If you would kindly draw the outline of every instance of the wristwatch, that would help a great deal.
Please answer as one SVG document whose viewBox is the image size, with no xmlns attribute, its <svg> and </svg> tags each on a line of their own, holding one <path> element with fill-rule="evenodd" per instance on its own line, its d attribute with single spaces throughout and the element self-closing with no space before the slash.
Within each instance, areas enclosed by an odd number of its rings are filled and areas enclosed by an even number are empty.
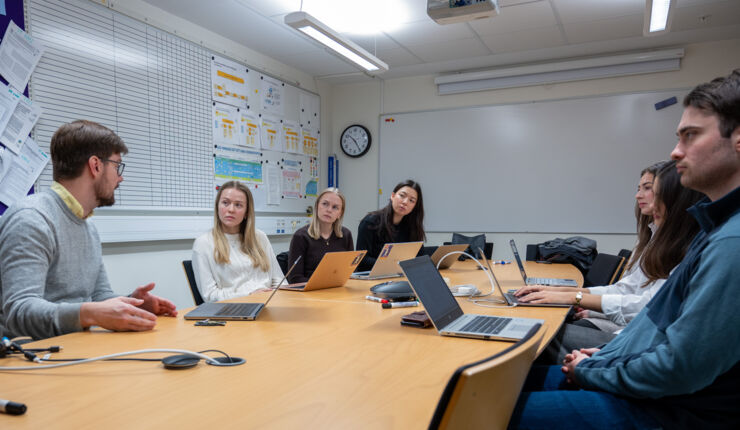
<svg viewBox="0 0 740 430">
<path fill-rule="evenodd" d="M 582 292 L 578 292 L 576 293 L 575 302 L 575 306 L 580 306 L 581 301 L 583 297 L 583 293 Z"/>
</svg>

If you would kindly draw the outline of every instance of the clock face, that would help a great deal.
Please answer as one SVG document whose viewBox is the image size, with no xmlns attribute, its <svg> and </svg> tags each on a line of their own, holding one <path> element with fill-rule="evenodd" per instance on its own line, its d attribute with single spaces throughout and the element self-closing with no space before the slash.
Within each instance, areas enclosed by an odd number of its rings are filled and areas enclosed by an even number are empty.
<svg viewBox="0 0 740 430">
<path fill-rule="evenodd" d="M 371 137 L 367 128 L 361 125 L 352 125 L 347 127 L 341 135 L 340 142 L 341 147 L 344 153 L 351 157 L 359 157 L 365 154 L 369 150 L 371 142 Z"/>
</svg>

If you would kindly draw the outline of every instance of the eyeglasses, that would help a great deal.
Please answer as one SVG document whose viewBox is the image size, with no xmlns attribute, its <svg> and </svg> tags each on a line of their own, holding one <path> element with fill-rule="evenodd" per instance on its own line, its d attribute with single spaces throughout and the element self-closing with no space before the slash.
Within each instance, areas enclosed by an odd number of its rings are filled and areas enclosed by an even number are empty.
<svg viewBox="0 0 740 430">
<path fill-rule="evenodd" d="M 107 162 L 111 162 L 116 164 L 117 166 L 117 172 L 118 176 L 122 176 L 125 167 L 125 163 L 119 161 L 108 159 L 103 159 L 103 161 Z"/>
</svg>

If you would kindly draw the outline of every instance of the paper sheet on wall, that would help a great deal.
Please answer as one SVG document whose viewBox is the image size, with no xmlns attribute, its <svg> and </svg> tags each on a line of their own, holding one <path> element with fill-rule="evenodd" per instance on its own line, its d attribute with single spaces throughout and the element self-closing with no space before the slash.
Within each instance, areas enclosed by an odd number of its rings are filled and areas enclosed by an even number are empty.
<svg viewBox="0 0 740 430">
<path fill-rule="evenodd" d="M 291 153 L 300 153 L 300 147 L 299 143 L 300 139 L 299 132 L 300 134 L 300 127 L 298 123 L 294 121 L 285 120 L 283 123 L 283 133 L 284 147 L 286 152 Z"/>
<path fill-rule="evenodd" d="M 263 116 L 261 119 L 260 128 L 261 147 L 267 150 L 282 151 L 281 142 L 281 129 L 279 121 L 272 120 Z"/>
<path fill-rule="evenodd" d="M 245 66 L 222 57 L 213 56 L 211 63 L 212 95 L 213 100 L 246 109 L 248 100 L 248 88 L 246 82 L 246 70 Z"/>
<path fill-rule="evenodd" d="M 28 136 L 30 132 L 42 113 L 42 109 L 28 98 L 21 94 L 18 102 L 0 138 L 0 142 L 17 154 Z"/>
<path fill-rule="evenodd" d="M 264 76 L 261 81 L 262 83 L 261 93 L 260 97 L 262 102 L 262 109 L 266 112 L 279 116 L 283 116 L 284 105 L 283 107 L 284 92 L 283 83 L 274 79 Z"/>
<path fill-rule="evenodd" d="M 256 149 L 260 148 L 260 136 L 259 127 L 260 121 L 257 115 L 248 111 L 240 111 L 239 123 L 240 139 L 240 145 L 243 145 L 247 147 Z"/>
<path fill-rule="evenodd" d="M 220 145 L 215 145 L 214 170 L 214 176 L 218 185 L 231 180 L 237 180 L 253 184 L 259 184 L 263 182 L 262 172 L 261 155 L 259 151 Z"/>
<path fill-rule="evenodd" d="M 19 154 L 15 154 L 11 151 L 5 150 L 2 155 L 2 160 L 0 163 L 0 170 L 6 169 L 7 162 L 7 171 L 0 181 L 0 199 L 6 206 L 11 206 L 18 200 L 26 195 L 33 184 L 39 176 L 49 160 L 49 156 L 41 150 L 33 139 L 28 136 Z"/>
<path fill-rule="evenodd" d="M 281 197 L 280 168 L 275 165 L 268 165 L 263 166 L 266 172 L 268 192 L 267 195 L 267 205 L 279 205 L 281 201 Z"/>
<path fill-rule="evenodd" d="M 21 94 L 9 86 L 0 83 L 0 133 L 3 133 L 19 102 Z M 17 150 L 15 150 L 16 154 Z"/>
<path fill-rule="evenodd" d="M 10 85 L 17 89 L 21 92 L 25 89 L 31 74 L 38 63 L 44 50 L 43 46 L 37 42 L 11 20 L 0 45 L 0 74 L 8 81 Z"/>
<path fill-rule="evenodd" d="M 297 199 L 302 197 L 301 192 L 301 181 L 300 162 L 296 160 L 285 159 L 282 168 L 282 179 L 283 197 L 291 199 Z"/>
<path fill-rule="evenodd" d="M 317 157 L 319 156 L 319 147 L 318 132 L 312 129 L 308 128 L 301 128 L 301 139 L 302 143 L 301 148 L 301 153 L 308 156 Z"/>
<path fill-rule="evenodd" d="M 239 117 L 237 108 L 221 103 L 214 103 L 212 107 L 212 122 L 213 142 L 218 145 L 235 146 L 240 142 L 240 136 L 238 126 Z"/>
</svg>

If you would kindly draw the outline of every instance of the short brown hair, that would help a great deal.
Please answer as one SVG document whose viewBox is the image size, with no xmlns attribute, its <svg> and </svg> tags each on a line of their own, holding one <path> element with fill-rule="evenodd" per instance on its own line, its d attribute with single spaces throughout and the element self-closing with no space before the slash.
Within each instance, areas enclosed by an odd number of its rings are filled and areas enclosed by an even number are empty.
<svg viewBox="0 0 740 430">
<path fill-rule="evenodd" d="M 113 154 L 126 154 L 128 150 L 122 139 L 111 130 L 100 124 L 85 120 L 77 120 L 70 123 L 63 124 L 54 134 L 51 139 L 50 148 L 53 170 L 53 179 L 56 181 L 76 178 L 80 176 L 85 165 L 90 157 L 94 155 L 102 159 L 107 159 Z"/>
<path fill-rule="evenodd" d="M 684 107 L 693 107 L 718 117 L 720 134 L 724 138 L 729 138 L 735 129 L 740 126 L 740 69 L 736 69 L 731 74 L 726 77 L 717 78 L 707 83 L 701 84 L 694 88 L 683 100 Z"/>
</svg>

